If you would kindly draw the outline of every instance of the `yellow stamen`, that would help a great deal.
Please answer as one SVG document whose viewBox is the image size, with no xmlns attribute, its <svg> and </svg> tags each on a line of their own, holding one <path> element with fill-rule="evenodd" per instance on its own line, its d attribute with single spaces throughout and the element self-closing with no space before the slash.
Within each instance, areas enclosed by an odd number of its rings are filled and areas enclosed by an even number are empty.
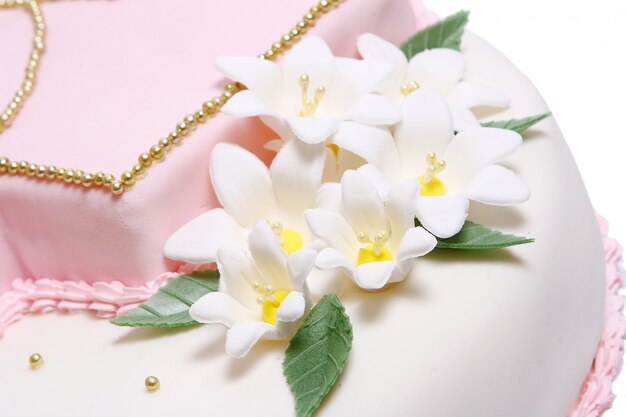
<svg viewBox="0 0 626 417">
<path fill-rule="evenodd" d="M 291 291 L 287 290 L 278 290 L 273 292 L 271 296 L 266 298 L 266 299 L 262 306 L 262 317 L 264 321 L 275 326 L 276 322 L 276 313 L 281 304 Z"/>
<path fill-rule="evenodd" d="M 401 86 L 401 93 L 406 96 L 419 89 L 420 85 L 415 81 L 413 80 Z"/>
<path fill-rule="evenodd" d="M 285 250 L 287 254 L 291 254 L 294 252 L 303 248 L 303 240 L 301 235 L 296 231 L 292 229 L 283 229 L 281 234 L 282 240 L 281 246 Z"/>
<path fill-rule="evenodd" d="M 444 196 L 446 193 L 446 189 L 444 184 L 437 176 L 433 176 L 428 183 L 425 183 L 424 175 L 417 178 L 420 185 L 420 196 Z"/>
<path fill-rule="evenodd" d="M 301 109 L 297 116 L 304 117 L 309 117 L 314 115 L 318 107 L 326 92 L 326 88 L 323 86 L 318 86 L 315 91 L 313 99 L 310 99 L 309 96 L 308 91 L 310 83 L 310 78 L 308 74 L 305 73 L 300 76 L 299 81 L 300 86 L 301 90 Z"/>
</svg>

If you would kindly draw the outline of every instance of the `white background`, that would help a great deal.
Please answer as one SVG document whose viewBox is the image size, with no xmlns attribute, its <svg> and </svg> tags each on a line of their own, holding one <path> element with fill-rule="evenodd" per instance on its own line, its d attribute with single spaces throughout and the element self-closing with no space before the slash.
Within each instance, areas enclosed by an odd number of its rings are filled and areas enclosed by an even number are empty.
<svg viewBox="0 0 626 417">
<path fill-rule="evenodd" d="M 545 98 L 566 138 L 582 173 L 591 198 L 599 212 L 609 219 L 611 226 L 611 235 L 626 243 L 626 134 L 626 10 L 626 2 L 622 0 L 597 0 L 593 1 L 571 0 L 424 0 L 426 6 L 442 17 L 463 9 L 471 11 L 470 30 L 482 36 L 507 55 L 536 85 Z M 617 396 L 613 409 L 606 413 L 605 417 L 626 417 L 626 369 L 613 389 Z"/>
</svg>

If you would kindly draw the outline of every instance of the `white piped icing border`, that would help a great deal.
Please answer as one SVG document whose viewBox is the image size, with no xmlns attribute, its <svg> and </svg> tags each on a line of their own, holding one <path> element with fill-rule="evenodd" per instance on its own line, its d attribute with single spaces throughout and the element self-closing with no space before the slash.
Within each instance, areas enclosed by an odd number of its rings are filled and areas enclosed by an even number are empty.
<svg viewBox="0 0 626 417">
<path fill-rule="evenodd" d="M 0 339 L 7 326 L 30 314 L 45 313 L 53 311 L 72 312 L 92 311 L 100 318 L 111 318 L 129 311 L 147 299 L 170 279 L 176 277 L 179 273 L 166 273 L 157 279 L 139 287 L 129 287 L 118 281 L 108 283 L 98 282 L 91 285 L 84 282 L 64 281 L 49 279 L 29 280 L 17 279 L 13 281 L 11 290 L 0 295 Z M 622 248 L 617 241 L 608 237 L 608 225 L 605 219 L 598 218 L 603 239 L 606 267 L 606 283 L 607 293 L 605 307 L 605 325 L 591 371 L 581 389 L 579 401 L 567 417 L 598 417 L 611 407 L 615 396 L 612 392 L 612 383 L 617 377 L 623 365 L 624 343 L 626 336 L 626 318 L 623 314 L 624 306 L 624 299 L 619 293 L 623 286 L 621 265 L 622 259 Z M 195 268 L 188 265 L 178 272 L 184 273 L 192 272 Z"/>
</svg>

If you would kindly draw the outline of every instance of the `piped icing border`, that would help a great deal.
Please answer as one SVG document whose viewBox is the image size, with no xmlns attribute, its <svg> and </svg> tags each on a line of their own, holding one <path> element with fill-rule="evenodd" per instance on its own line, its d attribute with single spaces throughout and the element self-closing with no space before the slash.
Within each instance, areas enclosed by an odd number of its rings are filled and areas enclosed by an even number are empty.
<svg viewBox="0 0 626 417">
<path fill-rule="evenodd" d="M 13 281 L 11 290 L 0 295 L 0 339 L 6 327 L 27 315 L 57 311 L 74 313 L 87 311 L 94 312 L 98 318 L 111 318 L 128 312 L 147 299 L 172 278 L 176 277 L 178 273 L 165 273 L 157 279 L 139 287 L 129 287 L 118 281 L 109 283 L 97 282 L 91 285 L 84 282 L 64 281 L 49 279 L 29 280 L 17 279 Z M 567 417 L 598 417 L 611 407 L 615 398 L 612 389 L 612 384 L 622 368 L 626 333 L 626 318 L 623 314 L 624 306 L 624 299 L 619 293 L 623 286 L 622 248 L 617 241 L 608 237 L 608 224 L 605 219 L 598 217 L 603 240 L 606 268 L 606 283 L 605 322 L 602 335 L 591 370 L 583 385 L 576 405 Z M 178 272 L 189 272 L 195 269 L 188 266 L 183 268 Z"/>
<path fill-rule="evenodd" d="M 608 237 L 608 223 L 604 218 L 598 217 L 604 247 L 606 283 L 605 320 L 604 329 L 598 347 L 591 371 L 582 387 L 577 405 L 567 417 L 599 417 L 612 406 L 615 396 L 612 391 L 612 384 L 622 370 L 624 351 L 624 341 L 626 337 L 626 316 L 622 315 L 624 308 L 624 298 L 619 293 L 623 286 L 624 271 L 622 267 L 622 248 L 617 241 Z"/>
</svg>

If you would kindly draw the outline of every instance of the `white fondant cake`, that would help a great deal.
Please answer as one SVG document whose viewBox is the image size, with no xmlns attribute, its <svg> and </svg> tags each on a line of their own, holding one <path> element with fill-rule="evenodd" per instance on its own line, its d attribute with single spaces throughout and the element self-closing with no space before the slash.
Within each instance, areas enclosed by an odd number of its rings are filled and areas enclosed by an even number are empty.
<svg viewBox="0 0 626 417">
<path fill-rule="evenodd" d="M 554 120 L 547 120 L 525 134 L 525 143 L 506 163 L 524 178 L 534 193 L 529 201 L 512 209 L 473 205 L 472 219 L 487 226 L 536 238 L 534 244 L 514 247 L 502 252 L 462 253 L 439 252 L 416 262 L 408 279 L 379 293 L 367 293 L 348 285 L 340 295 L 354 327 L 354 342 L 350 359 L 341 379 L 319 410 L 317 416 L 406 417 L 566 417 L 574 405 L 591 366 L 602 329 L 605 288 L 602 244 L 594 213 L 575 164 Z M 294 401 L 282 374 L 284 344 L 267 342 L 256 347 L 245 359 L 235 360 L 223 354 L 224 330 L 217 325 L 174 330 L 121 328 L 81 315 L 68 317 L 57 314 L 26 318 L 8 329 L 0 345 L 0 388 L 2 413 L 12 417 L 47 416 L 177 415 L 186 416 L 293 416 Z M 497 116 L 503 119 L 545 112 L 548 108 L 530 82 L 504 56 L 480 38 L 467 33 L 462 47 L 468 63 L 466 79 L 488 83 L 510 96 L 512 107 Z M 24 352 L 44 351 L 48 364 L 37 373 L 25 372 Z M 152 396 L 145 393 L 140 381 L 149 374 L 159 375 L 162 390 Z"/>
</svg>

